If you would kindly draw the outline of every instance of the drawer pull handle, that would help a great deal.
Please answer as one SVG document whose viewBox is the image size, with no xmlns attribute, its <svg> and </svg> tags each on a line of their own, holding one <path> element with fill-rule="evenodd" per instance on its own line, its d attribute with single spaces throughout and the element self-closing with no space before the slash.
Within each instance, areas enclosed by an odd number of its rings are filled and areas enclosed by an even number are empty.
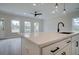
<svg viewBox="0 0 79 59">
<path fill-rule="evenodd" d="M 66 42 L 68 43 L 72 42 L 70 41 Z"/>
<path fill-rule="evenodd" d="M 76 41 L 76 47 L 78 47 L 78 41 Z"/>
<path fill-rule="evenodd" d="M 62 52 L 64 53 L 61 53 L 61 55 L 66 55 L 66 52 Z"/>
<path fill-rule="evenodd" d="M 57 46 L 55 50 L 51 50 L 52 53 L 57 52 L 55 51 L 59 50 L 59 46 L 58 48 Z"/>
</svg>

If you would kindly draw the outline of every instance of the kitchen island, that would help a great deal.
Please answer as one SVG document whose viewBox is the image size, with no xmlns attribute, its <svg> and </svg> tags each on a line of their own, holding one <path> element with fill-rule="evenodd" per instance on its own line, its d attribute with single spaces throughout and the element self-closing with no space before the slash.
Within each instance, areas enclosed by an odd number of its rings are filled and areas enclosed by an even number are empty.
<svg viewBox="0 0 79 59">
<path fill-rule="evenodd" d="M 63 54 L 75 54 L 75 51 L 75 50 L 71 48 L 75 47 L 74 48 L 76 47 L 72 44 L 73 40 L 75 42 L 79 37 L 78 38 L 79 34 L 79 33 L 65 34 L 58 33 L 56 32 L 39 32 L 41 33 L 37 33 L 25 34 L 26 33 L 21 34 L 22 42 L 22 54 L 33 55 L 45 55 L 45 54 L 49 55 L 53 54 L 51 55 L 61 54 L 59 53 Z M 67 53 L 66 52 L 62 52 L 62 53 L 60 52 L 64 49 L 64 50 L 68 50 Z M 74 37 L 75 37 L 77 36 L 77 37 L 75 40 Z M 72 52 L 73 50 L 74 52 Z M 68 48 L 65 48 L 66 47 Z"/>
</svg>

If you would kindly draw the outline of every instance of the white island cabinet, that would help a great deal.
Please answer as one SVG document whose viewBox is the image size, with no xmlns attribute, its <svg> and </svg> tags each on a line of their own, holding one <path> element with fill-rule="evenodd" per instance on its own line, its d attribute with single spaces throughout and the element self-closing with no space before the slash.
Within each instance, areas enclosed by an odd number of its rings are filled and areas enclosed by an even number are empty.
<svg viewBox="0 0 79 59">
<path fill-rule="evenodd" d="M 71 54 L 71 38 L 64 40 L 54 44 L 44 47 L 42 53 L 43 51 L 43 55 L 55 55 L 58 54 L 56 55 L 60 54 L 65 55 L 65 54 L 69 55 Z M 62 53 L 66 53 L 64 54 Z"/>
<path fill-rule="evenodd" d="M 79 55 L 79 35 L 75 35 L 77 36 L 73 36 L 72 39 L 72 54 L 75 55 Z"/>
<path fill-rule="evenodd" d="M 66 34 L 54 33 L 40 33 L 36 34 L 35 35 L 33 34 L 29 35 L 29 37 L 27 37 L 22 35 L 22 54 L 25 55 L 74 55 L 72 54 L 77 55 L 79 54 L 79 49 L 78 45 L 79 47 L 78 41 L 79 43 L 79 33 Z"/>
<path fill-rule="evenodd" d="M 66 46 L 55 55 L 71 55 L 71 44 L 70 44 Z"/>
</svg>

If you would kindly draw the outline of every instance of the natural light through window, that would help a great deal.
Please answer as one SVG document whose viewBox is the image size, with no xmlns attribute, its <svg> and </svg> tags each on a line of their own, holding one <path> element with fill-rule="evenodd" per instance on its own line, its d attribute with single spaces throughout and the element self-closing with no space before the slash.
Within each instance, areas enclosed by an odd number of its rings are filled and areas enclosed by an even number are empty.
<svg viewBox="0 0 79 59">
<path fill-rule="evenodd" d="M 4 21 L 0 20 L 0 32 L 4 30 L 3 27 L 3 22 Z"/>
<path fill-rule="evenodd" d="M 79 32 L 79 18 L 74 18 L 72 23 L 72 27 L 73 31 L 78 32 Z"/>
<path fill-rule="evenodd" d="M 31 33 L 31 22 L 27 21 L 25 21 L 24 24 L 24 32 L 27 33 Z"/>
<path fill-rule="evenodd" d="M 12 20 L 11 23 L 11 31 L 14 32 L 20 32 L 20 21 L 16 20 Z"/>
<path fill-rule="evenodd" d="M 34 25 L 34 32 L 39 32 L 39 22 L 35 22 Z"/>
</svg>

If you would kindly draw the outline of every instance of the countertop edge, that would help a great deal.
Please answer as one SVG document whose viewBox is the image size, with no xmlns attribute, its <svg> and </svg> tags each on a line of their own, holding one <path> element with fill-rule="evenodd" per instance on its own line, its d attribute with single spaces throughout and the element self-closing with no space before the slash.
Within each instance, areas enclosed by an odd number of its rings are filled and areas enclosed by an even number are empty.
<svg viewBox="0 0 79 59">
<path fill-rule="evenodd" d="M 55 40 L 57 41 L 52 41 L 48 43 L 46 43 L 39 45 L 42 49 L 43 48 L 56 43 L 62 41 L 66 39 L 71 38 L 74 36 L 79 35 L 79 33 L 75 33 L 73 34 L 72 34 L 68 36 L 61 39 Z"/>
<path fill-rule="evenodd" d="M 70 38 L 74 36 L 79 35 L 79 33 L 74 33 L 72 34 L 71 34 L 68 36 L 61 39 L 56 39 L 58 40 L 48 42 L 41 44 L 36 43 L 30 40 L 28 39 L 30 38 L 24 37 L 25 36 L 21 35 L 21 38 L 24 38 L 29 40 L 30 41 L 34 44 L 35 44 L 39 47 L 43 48 L 50 45 L 64 40 Z"/>
</svg>

